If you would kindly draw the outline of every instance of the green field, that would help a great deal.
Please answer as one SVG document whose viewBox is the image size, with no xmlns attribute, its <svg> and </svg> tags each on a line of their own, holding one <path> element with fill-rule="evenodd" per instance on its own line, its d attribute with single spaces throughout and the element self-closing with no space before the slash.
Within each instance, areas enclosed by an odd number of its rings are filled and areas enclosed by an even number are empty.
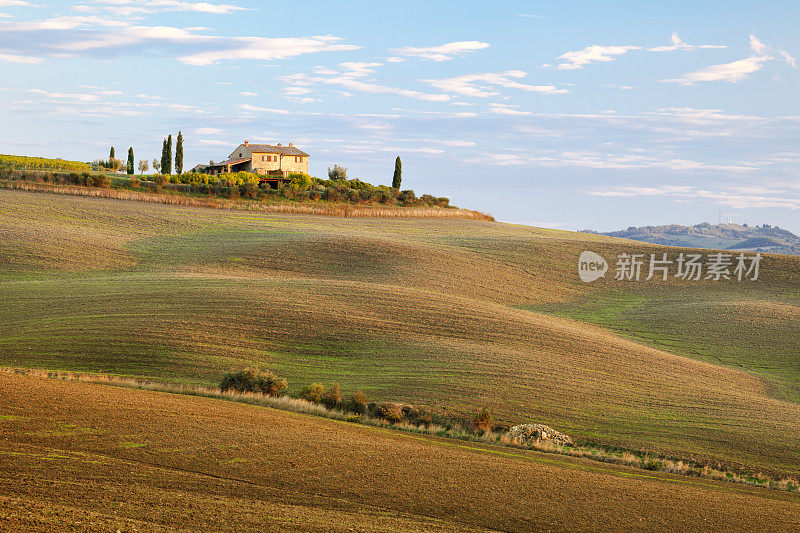
<svg viewBox="0 0 800 533">
<path fill-rule="evenodd" d="M 217 383 L 222 373 L 251 365 L 272 368 L 287 377 L 293 391 L 313 381 L 340 382 L 344 391 L 364 390 L 370 398 L 421 404 L 440 412 L 468 415 L 485 406 L 506 422 L 539 421 L 583 439 L 794 474 L 800 473 L 800 369 L 797 348 L 800 343 L 800 257 L 767 256 L 759 282 L 625 284 L 608 280 L 586 285 L 576 275 L 577 256 L 587 248 L 609 257 L 626 250 L 663 251 L 661 247 L 598 236 L 471 220 L 367 219 L 249 213 L 2 190 L 0 194 L 0 299 L 0 364 L 128 375 L 202 384 Z"/>
</svg>

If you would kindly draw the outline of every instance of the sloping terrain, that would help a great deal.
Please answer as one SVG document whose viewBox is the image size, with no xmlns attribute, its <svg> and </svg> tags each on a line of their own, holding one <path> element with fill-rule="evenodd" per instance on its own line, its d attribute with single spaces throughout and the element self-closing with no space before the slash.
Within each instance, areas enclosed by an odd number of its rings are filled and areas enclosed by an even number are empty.
<svg viewBox="0 0 800 533">
<path fill-rule="evenodd" d="M 787 230 L 767 225 L 754 227 L 730 223 L 714 225 L 706 222 L 692 226 L 672 225 L 632 227 L 625 230 L 603 233 L 608 236 L 624 238 L 664 245 L 738 251 L 747 250 L 796 255 L 800 255 L 800 237 Z"/>
<path fill-rule="evenodd" d="M 160 531 L 195 529 L 226 531 L 304 530 L 369 531 L 599 530 L 699 531 L 711 528 L 742 531 L 794 530 L 800 527 L 800 495 L 668 474 L 652 473 L 546 454 L 424 437 L 218 400 L 0 373 L 0 513 L 1 530 Z"/>
<path fill-rule="evenodd" d="M 312 381 L 339 382 L 345 391 L 364 390 L 371 399 L 403 401 L 466 416 L 486 406 L 503 422 L 542 421 L 581 439 L 791 474 L 800 473 L 800 393 L 798 297 L 800 263 L 796 257 L 766 256 L 758 282 L 624 282 L 605 279 L 590 285 L 578 281 L 577 256 L 587 248 L 609 258 L 623 252 L 663 252 L 664 248 L 606 237 L 467 220 L 381 220 L 257 214 L 0 190 L 0 214 L 4 220 L 0 264 L 0 365 L 111 373 L 206 384 L 216 384 L 223 372 L 251 365 L 273 368 L 286 377 L 294 391 Z"/>
</svg>

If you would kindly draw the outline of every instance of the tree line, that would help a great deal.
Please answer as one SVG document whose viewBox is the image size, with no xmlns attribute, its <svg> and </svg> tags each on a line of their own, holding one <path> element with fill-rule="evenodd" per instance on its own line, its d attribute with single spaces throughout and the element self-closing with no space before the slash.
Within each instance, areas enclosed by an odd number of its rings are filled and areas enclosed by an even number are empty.
<svg viewBox="0 0 800 533">
<path fill-rule="evenodd" d="M 172 135 L 170 134 L 162 141 L 162 151 L 160 160 L 155 157 L 152 162 L 152 167 L 157 173 L 171 175 L 173 168 L 173 160 L 176 174 L 183 174 L 183 140 L 182 133 L 180 130 L 176 140 L 174 160 L 172 154 Z M 110 149 L 108 161 L 95 161 L 100 166 L 116 171 L 122 169 L 122 161 L 115 157 L 115 149 L 112 145 Z M 126 164 L 126 171 L 128 175 L 134 175 L 134 154 L 133 147 L 129 147 Z M 150 169 L 150 163 L 146 160 L 139 160 L 138 165 L 138 169 L 141 175 Z"/>
</svg>

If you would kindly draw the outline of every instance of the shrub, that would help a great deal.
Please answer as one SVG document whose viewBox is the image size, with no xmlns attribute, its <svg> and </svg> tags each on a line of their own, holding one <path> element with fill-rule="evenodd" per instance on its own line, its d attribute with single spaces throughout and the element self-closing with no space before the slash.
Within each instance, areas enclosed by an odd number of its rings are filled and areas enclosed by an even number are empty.
<svg viewBox="0 0 800 533">
<path fill-rule="evenodd" d="M 257 196 L 259 192 L 259 187 L 258 183 L 253 182 L 249 182 L 244 185 L 244 196 L 253 198 Z"/>
<path fill-rule="evenodd" d="M 362 415 L 367 412 L 368 402 L 366 395 L 361 391 L 356 391 L 351 397 L 348 402 L 347 408 L 349 410 Z"/>
<path fill-rule="evenodd" d="M 326 390 L 322 396 L 322 403 L 326 406 L 331 409 L 338 407 L 342 400 L 341 392 L 340 391 L 340 387 L 338 383 L 333 383 L 330 388 Z"/>
<path fill-rule="evenodd" d="M 478 431 L 485 432 L 490 431 L 493 425 L 493 421 L 491 413 L 487 409 L 483 408 L 476 414 L 473 420 L 472 424 L 474 429 Z"/>
<path fill-rule="evenodd" d="M 301 392 L 301 397 L 311 402 L 317 403 L 321 403 L 325 390 L 323 385 L 319 383 L 312 383 L 311 385 L 305 388 Z"/>
<path fill-rule="evenodd" d="M 377 408 L 377 415 L 386 420 L 392 423 L 398 423 L 403 419 L 402 406 L 396 403 L 381 403 Z"/>
<path fill-rule="evenodd" d="M 139 179 L 133 178 L 131 178 L 129 183 L 131 188 L 137 188 L 139 187 L 141 183 Z"/>
<path fill-rule="evenodd" d="M 277 396 L 289 387 L 286 380 L 276 375 L 271 372 L 259 373 L 251 369 L 247 370 L 225 374 L 220 384 L 220 388 L 223 393 L 232 390 L 239 392 L 246 392 L 259 393 L 270 396 Z"/>
<path fill-rule="evenodd" d="M 161 190 L 167 181 L 167 177 L 165 175 L 161 174 L 155 174 L 152 178 L 153 183 L 156 190 Z"/>
</svg>

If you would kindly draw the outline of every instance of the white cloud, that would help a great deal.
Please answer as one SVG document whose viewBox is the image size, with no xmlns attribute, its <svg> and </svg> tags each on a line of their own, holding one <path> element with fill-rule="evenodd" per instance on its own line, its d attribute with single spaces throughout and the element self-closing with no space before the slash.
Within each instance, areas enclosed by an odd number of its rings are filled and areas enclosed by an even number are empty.
<svg viewBox="0 0 800 533">
<path fill-rule="evenodd" d="M 195 133 L 199 135 L 215 135 L 220 133 L 224 130 L 218 129 L 220 128 L 207 127 L 196 128 Z"/>
<path fill-rule="evenodd" d="M 750 57 L 728 63 L 709 66 L 686 74 L 680 78 L 666 79 L 660 81 L 673 82 L 687 86 L 700 82 L 726 81 L 736 83 L 746 79 L 749 75 L 762 69 L 765 62 L 773 60 L 767 53 L 769 47 L 753 35 L 750 35 L 750 47 L 753 53 Z"/>
<path fill-rule="evenodd" d="M 42 62 L 42 58 L 22 55 L 14 53 L 6 53 L 0 52 L 0 62 L 12 63 L 25 64 L 34 64 Z"/>
<path fill-rule="evenodd" d="M 457 41 L 431 47 L 406 47 L 389 50 L 399 56 L 414 57 L 431 60 L 438 62 L 452 60 L 455 56 L 459 56 L 489 47 L 489 43 L 477 41 Z"/>
<path fill-rule="evenodd" d="M 568 51 L 557 58 L 565 61 L 558 65 L 558 69 L 565 69 L 569 70 L 580 69 L 585 65 L 595 61 L 609 62 L 614 60 L 616 56 L 624 54 L 631 50 L 637 50 L 642 48 L 637 46 L 607 46 L 593 45 L 578 51 Z"/>
<path fill-rule="evenodd" d="M 436 80 L 422 80 L 445 92 L 474 97 L 484 98 L 498 95 L 499 93 L 491 88 L 495 86 L 549 94 L 559 94 L 569 92 L 565 89 L 559 89 L 551 85 L 530 85 L 521 83 L 515 80 L 525 77 L 527 73 L 517 70 L 498 73 L 486 73 L 465 75 Z"/>
<path fill-rule="evenodd" d="M 228 141 L 219 140 L 211 139 L 200 139 L 196 142 L 201 145 L 214 146 L 229 146 L 232 144 Z"/>
<path fill-rule="evenodd" d="M 0 0 L 0 7 L 41 7 L 26 1 L 20 0 Z"/>
<path fill-rule="evenodd" d="M 652 52 L 663 52 L 679 50 L 685 50 L 689 51 L 699 49 L 728 48 L 724 45 L 691 45 L 684 42 L 682 40 L 678 35 L 676 31 L 673 31 L 671 38 L 672 45 L 649 48 L 648 50 Z"/>
<path fill-rule="evenodd" d="M 225 4 L 216 4 L 205 2 L 187 2 L 176 0 L 97 0 L 88 5 L 74 5 L 71 9 L 82 12 L 95 12 L 100 10 L 114 13 L 118 16 L 126 17 L 172 11 L 196 12 L 214 14 L 227 14 L 248 9 L 240 6 Z"/>
<path fill-rule="evenodd" d="M 779 49 L 778 48 L 778 52 L 781 57 L 785 60 L 787 64 L 794 68 L 798 68 L 797 67 L 796 59 L 787 52 L 785 50 Z"/>
<path fill-rule="evenodd" d="M 517 116 L 531 115 L 531 112 L 523 111 L 516 109 L 519 106 L 514 106 L 505 104 L 495 103 L 491 103 L 489 106 L 489 111 L 498 114 Z"/>
<path fill-rule="evenodd" d="M 375 68 L 382 65 L 382 63 L 374 62 L 369 63 L 365 62 L 346 62 L 339 65 L 345 72 L 342 74 L 346 76 L 364 77 L 374 72 Z M 337 72 L 331 71 L 335 74 Z"/>
<path fill-rule="evenodd" d="M 287 115 L 292 113 L 287 110 L 281 109 L 261 107 L 248 104 L 241 104 L 236 106 L 237 107 L 245 111 L 258 112 L 262 112 L 278 114 Z"/>
<path fill-rule="evenodd" d="M 231 49 L 226 49 L 190 54 L 179 58 L 182 62 L 192 65 L 204 66 L 213 64 L 223 60 L 245 59 L 258 60 L 268 60 L 283 59 L 304 54 L 332 51 L 347 51 L 359 49 L 359 46 L 339 44 L 342 38 L 328 35 L 302 38 L 274 38 L 252 37 L 239 37 L 230 39 L 236 46 Z"/>
<path fill-rule="evenodd" d="M 240 96 L 249 97 L 258 96 L 258 93 L 246 91 L 241 91 L 238 93 Z"/>
<path fill-rule="evenodd" d="M 336 85 L 352 91 L 363 92 L 375 94 L 394 94 L 427 101 L 445 102 L 450 100 L 451 96 L 444 94 L 434 94 L 384 85 L 378 83 L 370 79 L 361 79 L 357 69 L 354 74 L 346 72 L 339 75 L 329 77 L 319 76 L 310 76 L 302 73 L 282 76 L 278 78 L 291 85 L 287 90 L 299 86 L 324 85 Z M 345 92 L 346 97 L 350 94 Z"/>
</svg>

